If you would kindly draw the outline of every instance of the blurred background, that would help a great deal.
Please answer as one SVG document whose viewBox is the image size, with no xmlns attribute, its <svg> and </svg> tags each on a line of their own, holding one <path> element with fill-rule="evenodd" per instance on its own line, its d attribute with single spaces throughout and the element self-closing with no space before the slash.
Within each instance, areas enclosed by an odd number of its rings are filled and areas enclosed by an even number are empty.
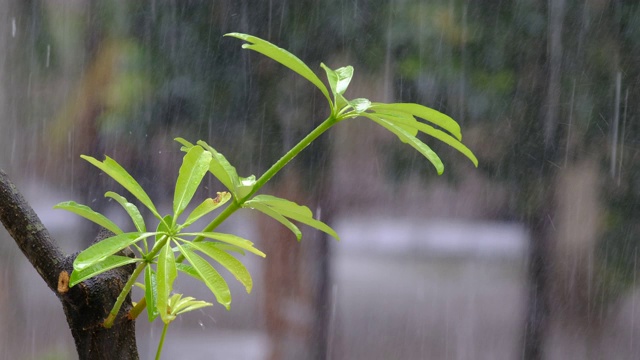
<svg viewBox="0 0 640 360">
<path fill-rule="evenodd" d="M 73 214 L 51 210 L 58 201 L 76 200 L 126 223 L 126 214 L 103 197 L 105 191 L 119 188 L 78 156 L 113 157 L 132 173 L 156 200 L 168 210 L 181 155 L 173 137 L 206 140 L 236 165 L 241 176 L 259 175 L 328 115 L 323 96 L 306 81 L 260 55 L 241 50 L 241 42 L 221 35 L 235 31 L 253 34 L 292 51 L 320 74 L 320 61 L 334 68 L 351 64 L 357 70 L 346 97 L 365 97 L 375 101 L 418 102 L 449 114 L 461 124 L 464 141 L 480 159 L 478 170 L 463 156 L 431 139 L 425 139 L 443 158 L 446 173 L 439 177 L 425 158 L 376 125 L 362 118 L 339 124 L 313 144 L 263 191 L 307 205 L 343 237 L 339 243 L 307 228 L 301 245 L 281 224 L 247 211 L 236 213 L 222 229 L 254 240 L 268 257 L 242 259 L 252 271 L 256 287 L 250 296 L 232 282 L 233 307 L 229 313 L 219 305 L 184 316 L 170 327 L 163 358 L 172 359 L 640 359 L 640 309 L 636 310 L 640 213 L 640 5 L 634 0 L 518 0 L 502 2 L 483 0 L 390 0 L 148 1 L 2 0 L 0 8 L 0 165 L 18 185 L 63 249 L 70 253 L 86 248 L 98 230 Z M 77 355 L 60 305 L 2 228 L 0 236 L 0 359 L 75 359 Z M 162 327 L 140 319 L 137 332 L 141 359 L 153 357 Z M 212 302 L 206 288 L 180 278 L 178 290 Z M 211 176 L 197 197 L 210 196 L 223 187 Z"/>
</svg>

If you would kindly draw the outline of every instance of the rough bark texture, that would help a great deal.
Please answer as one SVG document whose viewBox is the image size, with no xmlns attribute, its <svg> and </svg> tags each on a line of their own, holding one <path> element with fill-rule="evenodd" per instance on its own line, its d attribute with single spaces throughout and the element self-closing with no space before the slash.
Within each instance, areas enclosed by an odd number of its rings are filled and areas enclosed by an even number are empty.
<svg viewBox="0 0 640 360">
<path fill-rule="evenodd" d="M 0 220 L 13 238 L 20 249 L 49 287 L 61 301 L 70 328 L 75 341 L 79 359 L 139 359 L 135 339 L 135 322 L 126 316 L 132 305 L 129 297 L 124 303 L 112 328 L 106 329 L 101 325 L 133 270 L 131 266 L 110 271 L 68 289 L 68 277 L 72 270 L 72 264 L 77 254 L 67 255 L 63 254 L 50 237 L 49 233 L 35 213 L 4 172 L 0 169 Z M 95 241 L 103 239 L 108 234 L 103 231 Z"/>
</svg>

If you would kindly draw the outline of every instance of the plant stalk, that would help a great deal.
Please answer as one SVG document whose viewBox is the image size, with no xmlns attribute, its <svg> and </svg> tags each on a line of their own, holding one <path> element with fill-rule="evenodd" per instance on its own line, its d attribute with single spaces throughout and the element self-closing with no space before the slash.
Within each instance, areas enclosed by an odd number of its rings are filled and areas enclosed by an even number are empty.
<svg viewBox="0 0 640 360">
<path fill-rule="evenodd" d="M 160 340 L 158 346 L 156 354 L 155 360 L 160 360 L 161 356 L 161 354 L 165 338 L 169 324 L 170 323 L 165 323 L 163 327 L 163 329 Z"/>
<path fill-rule="evenodd" d="M 335 117 L 331 116 L 319 125 L 292 148 L 267 170 L 261 177 L 257 179 L 251 191 L 243 198 L 234 202 L 221 213 L 209 224 L 205 228 L 202 232 L 208 232 L 212 231 L 227 218 L 244 204 L 248 200 L 267 182 L 276 174 L 288 163 L 303 150 L 322 134 L 337 122 Z M 195 237 L 194 242 L 202 241 L 203 237 Z"/>
<path fill-rule="evenodd" d="M 122 304 L 126 298 L 127 294 L 129 293 L 137 278 L 148 264 L 144 262 L 139 263 L 119 295 L 116 302 L 111 310 L 109 316 L 105 320 L 103 325 L 106 329 L 111 328 L 116 317 L 119 311 Z"/>
<path fill-rule="evenodd" d="M 282 157 L 257 180 L 251 192 L 240 201 L 243 203 L 249 199 L 254 194 L 289 162 L 317 138 L 332 126 L 337 123 L 337 118 L 332 115 L 325 120 L 291 149 Z"/>
<path fill-rule="evenodd" d="M 275 163 L 257 180 L 252 189 L 245 197 L 239 200 L 235 200 L 210 223 L 206 226 L 202 232 L 211 232 L 237 210 L 241 208 L 243 204 L 247 201 L 288 163 L 303 150 L 313 142 L 317 138 L 337 122 L 336 118 L 332 115 L 320 124 L 292 148 Z M 205 239 L 199 235 L 192 242 L 199 242 Z M 182 262 L 185 258 L 181 254 L 175 261 Z"/>
<path fill-rule="evenodd" d="M 142 312 L 146 307 L 146 298 L 142 297 L 140 301 L 131 309 L 128 315 L 131 320 L 135 320 Z"/>
</svg>

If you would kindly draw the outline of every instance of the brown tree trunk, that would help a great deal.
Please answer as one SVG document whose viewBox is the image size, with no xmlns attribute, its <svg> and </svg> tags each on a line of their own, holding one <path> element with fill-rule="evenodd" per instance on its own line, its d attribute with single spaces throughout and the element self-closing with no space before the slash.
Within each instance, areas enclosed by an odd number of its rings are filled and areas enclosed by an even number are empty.
<svg viewBox="0 0 640 360">
<path fill-rule="evenodd" d="M 264 240 L 262 247 L 268 255 L 268 260 L 265 264 L 264 283 L 270 285 L 265 288 L 264 302 L 267 332 L 271 340 L 271 353 L 268 358 L 274 360 L 299 359 L 327 359 L 327 328 L 329 273 L 328 253 L 331 240 L 325 234 L 300 226 L 303 233 L 303 244 L 297 243 L 293 234 L 285 227 L 269 218 L 261 217 L 259 223 L 261 235 Z M 284 179 L 273 188 L 273 193 L 278 196 L 315 209 L 319 202 L 305 196 L 301 184 L 300 174 L 294 171 L 288 171 Z M 322 221 L 329 221 L 325 212 Z"/>
<path fill-rule="evenodd" d="M 63 254 L 51 238 L 48 231 L 13 183 L 9 180 L 4 171 L 0 170 L 0 220 L 25 256 L 62 303 L 69 327 L 74 338 L 79 359 L 138 359 L 135 334 L 135 322 L 126 315 L 132 306 L 130 298 L 125 301 L 113 327 L 107 329 L 102 326 L 104 320 L 133 270 L 131 267 L 122 267 L 83 282 L 72 288 L 68 287 L 69 275 L 72 271 L 72 264 L 77 254 L 67 255 Z M 95 241 L 99 241 L 108 235 L 104 232 Z M 2 289 L 7 293 L 12 289 Z"/>
</svg>

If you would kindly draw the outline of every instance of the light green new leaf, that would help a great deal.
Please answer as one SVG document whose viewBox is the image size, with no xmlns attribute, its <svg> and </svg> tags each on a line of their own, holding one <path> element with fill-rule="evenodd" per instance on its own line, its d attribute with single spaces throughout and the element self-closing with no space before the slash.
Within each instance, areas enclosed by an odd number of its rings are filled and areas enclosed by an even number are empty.
<svg viewBox="0 0 640 360">
<path fill-rule="evenodd" d="M 94 211 L 90 208 L 88 206 L 79 204 L 73 201 L 66 201 L 58 204 L 54 206 L 54 209 L 61 209 L 69 211 L 81 216 L 107 229 L 115 234 L 122 234 L 123 232 L 117 225 L 103 215 Z"/>
<path fill-rule="evenodd" d="M 264 253 L 254 247 L 252 242 L 248 240 L 235 235 L 231 234 L 212 232 L 198 232 L 196 233 L 182 233 L 181 236 L 200 236 L 206 238 L 217 240 L 240 248 L 255 254 L 262 257 L 267 257 Z"/>
<path fill-rule="evenodd" d="M 114 160 L 107 156 L 103 162 L 101 162 L 94 158 L 86 155 L 81 155 L 81 157 L 97 167 L 111 177 L 131 193 L 152 212 L 156 218 L 161 219 L 161 217 L 157 211 L 153 203 L 140 185 L 127 171 Z"/>
<path fill-rule="evenodd" d="M 229 33 L 224 36 L 231 36 L 248 42 L 252 44 L 244 44 L 242 48 L 253 50 L 262 54 L 276 61 L 302 76 L 316 86 L 320 90 L 332 106 L 332 102 L 327 89 L 323 83 L 307 65 L 294 55 L 287 51 L 269 42 L 254 36 L 240 33 Z"/>
<path fill-rule="evenodd" d="M 325 70 L 329 84 L 333 94 L 336 108 L 341 109 L 348 104 L 348 101 L 344 98 L 343 94 L 350 82 L 353 75 L 353 68 L 350 66 L 334 70 L 321 63 L 321 67 Z"/>
<path fill-rule="evenodd" d="M 196 300 L 191 300 L 187 303 L 181 303 L 178 311 L 177 310 L 176 315 L 178 315 L 191 311 L 199 309 L 210 306 L 213 306 L 213 304 L 208 302 Z"/>
<path fill-rule="evenodd" d="M 170 317 L 170 311 L 168 307 L 169 297 L 172 290 L 174 280 L 177 276 L 177 270 L 173 251 L 169 242 L 169 240 L 160 251 L 157 266 L 157 309 L 164 323 L 168 323 L 172 320 Z"/>
<path fill-rule="evenodd" d="M 435 152 L 432 150 L 425 144 L 417 138 L 409 133 L 405 130 L 389 121 L 381 118 L 372 114 L 362 114 L 395 134 L 398 138 L 407 143 L 416 149 L 432 163 L 440 176 L 444 170 L 444 166 L 442 162 Z"/>
<path fill-rule="evenodd" d="M 343 95 L 348 87 L 353 76 L 354 70 L 352 66 L 342 67 L 334 70 L 321 63 L 320 66 L 324 69 L 327 74 L 328 81 L 331 89 L 334 94 L 338 94 Z"/>
<path fill-rule="evenodd" d="M 228 310 L 230 309 L 231 299 L 230 291 L 228 285 L 224 279 L 208 262 L 192 251 L 187 247 L 178 244 L 180 251 L 193 267 L 200 276 L 203 281 L 215 296 L 217 301 L 224 306 Z"/>
<path fill-rule="evenodd" d="M 242 207 L 251 208 L 257 210 L 271 217 L 279 222 L 285 226 L 294 233 L 298 241 L 301 241 L 302 237 L 302 234 L 298 227 L 292 223 L 278 212 L 273 210 L 272 208 L 266 205 L 259 202 L 255 202 L 247 201 Z"/>
<path fill-rule="evenodd" d="M 182 145 L 184 145 L 181 147 L 181 151 L 185 151 L 186 152 L 194 146 L 191 142 L 188 141 L 183 138 L 179 137 L 173 139 Z"/>
<path fill-rule="evenodd" d="M 450 133 L 460 141 L 462 141 L 462 137 L 460 127 L 457 122 L 450 117 L 438 111 L 422 105 L 413 103 L 393 103 L 389 104 L 379 103 L 373 103 L 371 109 L 377 112 L 395 112 L 397 111 L 407 113 L 426 120 L 442 128 Z"/>
<path fill-rule="evenodd" d="M 194 146 L 188 151 L 183 160 L 176 183 L 173 205 L 174 218 L 176 219 L 185 209 L 195 193 L 204 176 L 207 172 L 212 158 L 212 154 L 204 149 L 200 146 Z"/>
<path fill-rule="evenodd" d="M 221 153 L 218 152 L 204 141 L 201 140 L 197 143 L 211 153 L 213 157 L 210 163 L 209 171 L 226 187 L 235 194 L 235 190 L 240 181 L 236 170 Z"/>
<path fill-rule="evenodd" d="M 215 199 L 210 198 L 206 199 L 191 212 L 184 223 L 181 227 L 183 228 L 187 227 L 192 224 L 199 219 L 207 214 L 223 205 L 231 199 L 231 194 L 227 192 L 218 192 Z"/>
<path fill-rule="evenodd" d="M 358 98 L 349 101 L 349 104 L 357 113 L 361 113 L 367 110 L 371 107 L 371 101 L 365 98 Z"/>
<path fill-rule="evenodd" d="M 296 204 L 295 202 L 269 195 L 258 195 L 247 202 L 249 205 L 258 203 L 266 205 L 276 212 L 285 217 L 302 223 L 317 229 L 326 233 L 338 240 L 340 238 L 334 230 L 324 223 L 318 220 L 314 219 L 311 211 L 308 207 Z"/>
<path fill-rule="evenodd" d="M 91 266 L 85 268 L 81 270 L 76 270 L 72 271 L 69 282 L 69 287 L 72 287 L 81 282 L 89 278 L 93 277 L 102 273 L 121 266 L 142 261 L 142 259 L 115 255 L 111 255 L 106 257 L 104 260 Z"/>
<path fill-rule="evenodd" d="M 239 183 L 235 189 L 236 199 L 244 199 L 247 195 L 251 193 L 256 182 L 255 174 L 248 177 L 243 177 L 239 178 Z"/>
<path fill-rule="evenodd" d="M 157 307 L 157 280 L 155 271 L 150 266 L 146 266 L 145 271 L 145 298 L 147 306 L 147 311 L 149 322 L 151 322 L 155 320 L 159 314 Z"/>
<path fill-rule="evenodd" d="M 192 297 L 186 297 L 182 298 L 180 294 L 174 294 L 171 298 L 170 302 L 172 314 L 177 315 L 205 307 L 212 306 L 213 304 L 203 301 L 197 300 Z"/>
<path fill-rule="evenodd" d="M 155 235 L 157 233 L 147 233 L 134 232 L 130 233 L 125 233 L 104 239 L 92 245 L 77 255 L 73 265 L 74 270 L 82 270 L 87 268 L 102 261 L 111 255 L 147 237 Z"/>
<path fill-rule="evenodd" d="M 251 292 L 253 284 L 250 273 L 242 263 L 234 257 L 223 251 L 217 248 L 215 244 L 208 242 L 192 242 L 187 244 L 188 246 L 202 252 L 222 265 L 233 274 L 236 279 L 245 286 L 247 293 Z"/>
<path fill-rule="evenodd" d="M 133 204 L 129 202 L 122 196 L 114 192 L 108 191 L 110 192 L 105 193 L 105 197 L 111 198 L 117 201 L 125 210 L 133 221 L 134 225 L 139 232 L 146 232 L 146 226 L 143 218 L 138 208 Z"/>
</svg>

